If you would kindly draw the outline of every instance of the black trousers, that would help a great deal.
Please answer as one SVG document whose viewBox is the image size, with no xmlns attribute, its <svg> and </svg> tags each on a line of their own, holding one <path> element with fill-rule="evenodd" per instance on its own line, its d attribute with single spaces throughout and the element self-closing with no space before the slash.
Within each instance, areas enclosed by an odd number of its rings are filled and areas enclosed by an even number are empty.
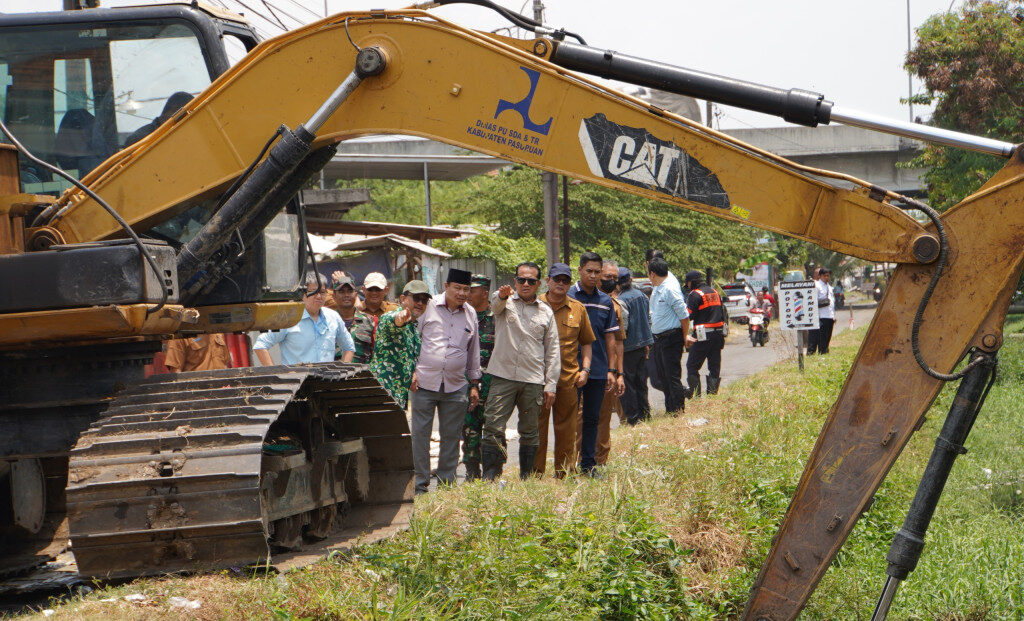
<svg viewBox="0 0 1024 621">
<path fill-rule="evenodd" d="M 694 343 L 690 347 L 686 365 L 687 375 L 698 375 L 706 360 L 710 378 L 719 378 L 721 366 L 721 352 L 724 347 L 724 334 L 720 331 L 707 332 L 707 340 Z"/>
<path fill-rule="evenodd" d="M 648 395 L 648 376 L 643 347 L 632 351 L 624 352 L 624 365 L 623 370 L 625 386 L 625 393 L 619 398 L 623 412 L 629 424 L 635 424 L 650 417 L 650 411 Z"/>
<path fill-rule="evenodd" d="M 829 352 L 829 346 L 833 331 L 835 320 L 828 318 L 819 318 L 819 329 L 810 331 L 811 337 L 808 347 L 808 354 L 812 354 L 816 353 L 825 354 Z"/>
<path fill-rule="evenodd" d="M 666 412 L 670 413 L 684 410 L 684 391 L 681 381 L 682 365 L 681 361 L 684 349 L 684 334 L 680 328 L 653 335 L 655 340 L 652 350 L 652 355 L 655 359 L 658 381 L 665 396 L 665 402 Z"/>
</svg>

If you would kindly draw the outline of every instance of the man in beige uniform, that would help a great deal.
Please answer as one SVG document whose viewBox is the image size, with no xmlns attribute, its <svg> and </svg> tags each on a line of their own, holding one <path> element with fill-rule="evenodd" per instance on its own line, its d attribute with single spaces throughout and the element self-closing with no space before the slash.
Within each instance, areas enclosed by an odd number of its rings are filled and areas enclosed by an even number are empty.
<svg viewBox="0 0 1024 621">
<path fill-rule="evenodd" d="M 506 424 L 514 408 L 518 407 L 520 477 L 524 479 L 531 473 L 538 450 L 538 419 L 541 409 L 550 407 L 554 401 L 556 387 L 561 370 L 558 333 L 551 307 L 541 302 L 537 296 L 540 280 L 540 267 L 534 263 L 525 262 L 516 267 L 515 295 L 509 285 L 505 285 L 492 295 L 492 309 L 495 328 L 495 343 L 486 371 L 491 377 L 491 385 L 484 413 L 484 428 L 481 449 L 482 475 L 485 480 L 493 480 L 500 476 L 506 456 L 503 444 Z"/>
<path fill-rule="evenodd" d="M 195 337 L 175 339 L 167 342 L 166 358 L 164 364 L 172 373 L 192 371 L 225 369 L 233 367 L 229 349 L 224 334 L 205 334 Z"/>
<path fill-rule="evenodd" d="M 627 333 L 628 313 L 618 299 L 618 265 L 613 261 L 607 260 L 603 262 L 600 286 L 601 290 L 610 295 L 621 329 L 615 333 L 615 360 L 609 362 L 609 366 L 616 377 L 616 387 L 604 395 L 598 426 L 598 435 L 595 453 L 596 465 L 605 465 L 610 451 L 610 428 L 612 412 L 615 411 L 623 421 L 621 402 L 619 398 L 625 390 L 625 384 L 622 366 L 623 362 L 624 343 Z"/>
<path fill-rule="evenodd" d="M 586 384 L 589 375 L 592 352 L 592 344 L 596 339 L 585 308 L 582 303 L 566 295 L 572 283 L 572 272 L 569 266 L 563 263 L 555 263 L 548 269 L 548 292 L 538 297 L 553 309 L 559 336 L 561 356 L 561 370 L 553 406 L 542 410 L 539 419 L 539 448 L 534 464 L 534 472 L 541 474 L 545 473 L 548 441 L 549 419 L 553 420 L 554 434 L 554 473 L 557 478 L 561 478 L 574 469 L 578 459 L 577 441 L 579 423 L 580 388 Z"/>
</svg>

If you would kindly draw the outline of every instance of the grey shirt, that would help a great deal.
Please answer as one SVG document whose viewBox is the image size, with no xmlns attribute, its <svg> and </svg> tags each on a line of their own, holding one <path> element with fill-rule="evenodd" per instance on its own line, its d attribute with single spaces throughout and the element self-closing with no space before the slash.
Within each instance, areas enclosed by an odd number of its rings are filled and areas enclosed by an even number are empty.
<svg viewBox="0 0 1024 621">
<path fill-rule="evenodd" d="M 561 372 L 560 348 L 557 327 L 551 307 L 535 298 L 532 302 L 525 302 L 515 292 L 506 300 L 502 300 L 497 291 L 492 294 L 491 308 L 495 323 L 495 344 L 486 370 L 489 374 L 509 380 L 543 385 L 546 392 L 554 392 Z"/>
</svg>

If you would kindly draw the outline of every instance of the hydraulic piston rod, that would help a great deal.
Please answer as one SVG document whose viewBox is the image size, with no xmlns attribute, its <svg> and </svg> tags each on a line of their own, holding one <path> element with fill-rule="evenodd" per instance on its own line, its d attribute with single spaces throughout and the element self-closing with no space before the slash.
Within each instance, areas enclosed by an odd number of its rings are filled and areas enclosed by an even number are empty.
<svg viewBox="0 0 1024 621">
<path fill-rule="evenodd" d="M 800 89 L 783 89 L 694 70 L 564 41 L 557 42 L 549 60 L 568 69 L 679 94 L 780 117 L 788 122 L 812 127 L 834 121 L 873 130 L 944 145 L 972 150 L 1008 158 L 1013 154 L 1014 144 L 925 125 L 897 121 L 836 106 L 819 93 Z"/>
</svg>

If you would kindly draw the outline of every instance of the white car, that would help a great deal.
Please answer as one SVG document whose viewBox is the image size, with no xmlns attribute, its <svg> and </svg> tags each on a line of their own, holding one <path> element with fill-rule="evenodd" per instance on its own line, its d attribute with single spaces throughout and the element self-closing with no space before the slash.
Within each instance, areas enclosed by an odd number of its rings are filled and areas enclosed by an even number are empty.
<svg viewBox="0 0 1024 621">
<path fill-rule="evenodd" d="M 756 298 L 755 292 L 746 282 L 739 281 L 722 285 L 723 297 L 722 302 L 731 321 L 737 322 L 741 324 L 746 324 L 749 320 L 749 310 L 751 305 Z"/>
</svg>

